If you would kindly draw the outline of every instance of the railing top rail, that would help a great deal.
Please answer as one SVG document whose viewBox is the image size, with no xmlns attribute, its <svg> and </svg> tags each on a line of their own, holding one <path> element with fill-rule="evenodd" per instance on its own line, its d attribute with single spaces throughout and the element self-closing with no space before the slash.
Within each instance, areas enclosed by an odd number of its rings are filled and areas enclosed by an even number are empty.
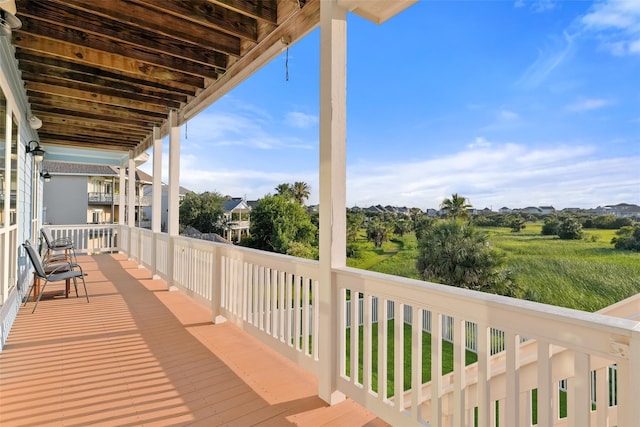
<svg viewBox="0 0 640 427">
<path fill-rule="evenodd" d="M 633 335 L 636 340 L 640 332 L 640 322 L 632 320 L 512 298 L 445 285 L 394 276 L 385 274 L 345 267 L 340 269 L 334 269 L 338 286 L 362 292 L 366 291 L 373 295 L 410 305 L 431 310 L 515 333 L 529 338 L 545 340 L 554 344 L 583 350 L 588 353 L 597 353 L 605 357 L 627 358 L 624 349 Z"/>
</svg>

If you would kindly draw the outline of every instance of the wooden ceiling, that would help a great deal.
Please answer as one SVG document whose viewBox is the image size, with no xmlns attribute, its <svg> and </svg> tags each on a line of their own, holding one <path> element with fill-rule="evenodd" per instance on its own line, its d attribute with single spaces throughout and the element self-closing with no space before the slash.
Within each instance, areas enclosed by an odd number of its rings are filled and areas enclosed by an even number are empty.
<svg viewBox="0 0 640 427">
<path fill-rule="evenodd" d="M 280 52 L 286 44 L 298 40 L 319 24 L 319 0 L 16 0 L 17 16 L 22 22 L 22 28 L 13 32 L 12 39 L 32 113 L 44 122 L 38 132 L 40 141 L 45 147 L 53 145 L 140 153 L 152 145 L 153 127 L 160 127 L 163 135 L 167 134 L 169 110 L 176 110 L 178 126 L 201 111 L 237 84 L 240 77 L 252 72 Z"/>
</svg>

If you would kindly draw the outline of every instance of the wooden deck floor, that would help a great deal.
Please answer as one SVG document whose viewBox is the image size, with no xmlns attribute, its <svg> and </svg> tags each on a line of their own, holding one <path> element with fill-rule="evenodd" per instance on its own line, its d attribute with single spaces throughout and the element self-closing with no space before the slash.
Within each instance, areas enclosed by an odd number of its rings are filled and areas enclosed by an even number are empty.
<svg viewBox="0 0 640 427">
<path fill-rule="evenodd" d="M 351 400 L 330 407 L 317 397 L 316 379 L 230 323 L 211 324 L 211 312 L 179 292 L 167 292 L 164 280 L 152 280 L 150 272 L 129 261 L 122 255 L 100 255 L 92 257 L 82 257 L 80 261 L 87 273 L 90 303 L 81 298 L 42 300 L 35 313 L 31 314 L 32 303 L 21 309 L 0 359 L 0 426 L 71 426 L 94 425 L 117 426 L 173 426 L 188 425 L 211 426 L 291 425 L 308 426 L 376 426 L 385 424 Z"/>
</svg>

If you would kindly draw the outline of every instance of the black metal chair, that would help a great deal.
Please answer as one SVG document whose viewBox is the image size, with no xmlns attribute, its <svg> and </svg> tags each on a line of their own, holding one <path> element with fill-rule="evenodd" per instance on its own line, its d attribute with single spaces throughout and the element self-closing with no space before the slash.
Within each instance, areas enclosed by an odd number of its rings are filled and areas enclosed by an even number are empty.
<svg viewBox="0 0 640 427">
<path fill-rule="evenodd" d="M 57 262 L 66 259 L 70 262 L 76 263 L 77 259 L 75 253 L 75 248 L 70 238 L 59 238 L 54 240 L 46 229 L 41 228 L 41 235 L 46 250 L 44 257 L 45 262 Z M 59 254 L 59 252 L 64 252 L 64 255 Z"/>
<path fill-rule="evenodd" d="M 36 276 L 34 282 L 39 279 L 43 281 L 42 285 L 38 293 L 32 313 L 34 313 L 38 303 L 40 300 L 48 283 L 52 282 L 73 280 L 76 293 L 76 297 L 79 297 L 78 291 L 77 278 L 81 278 L 83 283 L 86 298 L 89 303 L 89 299 L 84 274 L 81 267 L 77 263 L 71 262 L 64 262 L 48 264 L 43 264 L 36 250 L 27 241 L 22 245 L 26 252 L 34 268 Z M 29 289 L 25 303 L 26 306 L 28 299 Z"/>
</svg>

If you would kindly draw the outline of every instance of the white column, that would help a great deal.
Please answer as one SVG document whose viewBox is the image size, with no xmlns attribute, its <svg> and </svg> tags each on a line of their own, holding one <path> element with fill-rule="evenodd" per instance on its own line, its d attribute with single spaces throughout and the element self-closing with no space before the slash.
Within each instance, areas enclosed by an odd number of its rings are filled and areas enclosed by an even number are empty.
<svg viewBox="0 0 640 427">
<path fill-rule="evenodd" d="M 130 228 L 136 226 L 135 221 L 135 208 L 136 204 L 135 195 L 135 171 L 136 167 L 135 164 L 135 160 L 130 156 L 128 163 L 128 188 L 127 203 L 128 209 L 127 220 L 127 224 Z"/>
<path fill-rule="evenodd" d="M 179 234 L 179 181 L 180 159 L 180 130 L 177 124 L 177 117 L 175 111 L 172 110 L 169 115 L 170 130 L 169 151 L 169 180 L 168 203 L 168 235 L 175 236 Z"/>
<path fill-rule="evenodd" d="M 345 325 L 338 325 L 338 292 L 332 280 L 332 268 L 340 268 L 346 266 L 346 10 L 338 7 L 335 0 L 321 2 L 320 25 L 321 29 L 320 60 L 320 108 L 319 221 L 320 284 L 319 289 L 320 320 L 319 349 L 320 368 L 319 383 L 319 397 L 331 404 L 338 403 L 344 399 L 344 395 L 336 390 L 339 362 L 338 345 L 334 338 L 340 335 L 337 329 Z"/>
<path fill-rule="evenodd" d="M 125 218 L 125 208 L 126 200 L 125 193 L 126 195 L 125 187 L 126 189 L 125 171 L 126 165 L 121 164 L 119 172 L 119 197 L 118 216 L 119 214 L 118 224 L 123 225 L 126 223 Z"/>
<path fill-rule="evenodd" d="M 160 127 L 154 127 L 153 133 L 154 137 L 153 148 L 153 173 L 152 196 L 152 231 L 158 234 L 161 230 L 161 226 L 162 216 L 161 207 L 162 173 L 162 140 L 160 136 Z"/>
</svg>

